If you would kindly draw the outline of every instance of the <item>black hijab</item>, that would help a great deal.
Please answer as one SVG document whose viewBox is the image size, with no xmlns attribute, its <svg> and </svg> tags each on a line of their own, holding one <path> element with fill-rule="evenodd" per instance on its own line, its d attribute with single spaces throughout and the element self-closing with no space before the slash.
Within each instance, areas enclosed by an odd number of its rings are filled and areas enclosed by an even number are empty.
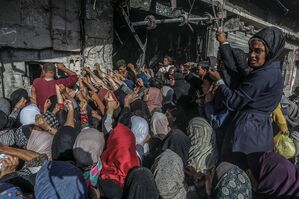
<svg viewBox="0 0 299 199">
<path fill-rule="evenodd" d="M 146 168 L 135 168 L 130 171 L 126 179 L 126 181 L 124 191 L 123 198 L 128 199 L 159 199 L 159 194 L 155 181 L 154 177 L 150 170 Z"/>
<path fill-rule="evenodd" d="M 162 151 L 166 151 L 164 150 L 169 149 L 171 150 L 181 157 L 183 162 L 185 166 L 187 165 L 187 161 L 189 156 L 188 153 L 191 146 L 191 143 L 188 137 L 182 131 L 178 129 L 173 129 L 172 132 L 167 135 L 163 141 L 162 147 Z"/>
<path fill-rule="evenodd" d="M 257 38 L 263 40 L 266 45 L 269 51 L 267 55 L 267 63 L 269 63 L 273 61 L 277 61 L 280 55 L 283 51 L 285 43 L 285 35 L 279 28 L 273 27 L 268 27 L 263 29 L 254 35 L 249 41 L 249 43 L 250 43 L 252 39 Z"/>
<path fill-rule="evenodd" d="M 75 162 L 73 155 L 73 146 L 77 137 L 77 136 L 79 133 L 79 131 L 72 127 L 68 126 L 63 126 L 58 130 L 53 139 L 52 146 L 52 159 L 55 160 L 67 161 L 71 161 Z"/>
<path fill-rule="evenodd" d="M 14 106 L 20 101 L 22 97 L 26 99 L 28 101 L 30 99 L 28 95 L 28 93 L 25 89 L 21 88 L 20 88 L 16 90 L 10 95 L 10 98 L 12 107 L 16 107 Z"/>
</svg>

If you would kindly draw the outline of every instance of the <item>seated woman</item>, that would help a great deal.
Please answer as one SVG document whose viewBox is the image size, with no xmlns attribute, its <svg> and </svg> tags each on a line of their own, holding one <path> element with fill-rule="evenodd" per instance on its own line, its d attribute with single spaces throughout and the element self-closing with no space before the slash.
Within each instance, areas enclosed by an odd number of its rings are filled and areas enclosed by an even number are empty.
<svg viewBox="0 0 299 199">
<path fill-rule="evenodd" d="M 162 149 L 162 154 L 156 158 L 155 162 L 152 169 L 160 196 L 165 199 L 182 199 L 186 198 L 186 192 L 184 178 L 185 178 L 184 173 L 184 167 L 186 166 L 188 158 L 188 153 L 190 146 L 190 142 L 188 138 L 184 133 L 177 129 L 176 130 L 168 134 L 168 136 L 164 139 Z"/>
<path fill-rule="evenodd" d="M 194 185 L 195 183 L 196 188 L 203 190 L 204 194 L 202 192 L 197 194 L 205 195 L 205 199 L 208 195 L 208 197 L 214 199 L 238 199 L 242 198 L 251 199 L 252 197 L 252 189 L 250 180 L 246 173 L 238 167 L 230 163 L 226 162 L 221 162 L 217 167 L 210 170 L 204 174 L 200 172 L 196 172 L 193 167 L 189 167 L 185 170 L 186 174 L 193 177 Z"/>
<path fill-rule="evenodd" d="M 125 186 L 123 198 L 130 199 L 159 199 L 159 194 L 155 181 L 154 177 L 150 170 L 146 168 L 140 167 L 139 168 L 135 168 L 130 171 L 127 177 Z"/>
<path fill-rule="evenodd" d="M 129 128 L 122 124 L 123 123 L 118 123 L 115 128 L 114 127 L 108 135 L 106 145 L 106 149 L 102 152 L 101 158 L 103 165 L 100 175 L 100 185 L 101 196 L 109 197 L 114 198 L 122 198 L 122 191 L 125 181 L 127 175 L 130 169 L 137 167 L 141 165 L 141 161 L 137 155 L 136 148 L 136 144 L 134 135 Z"/>
<path fill-rule="evenodd" d="M 255 191 L 263 198 L 277 198 L 290 199 L 299 198 L 299 173 L 296 167 L 289 161 L 280 155 L 276 153 L 272 152 L 266 152 L 268 153 L 258 154 L 251 157 L 250 160 L 251 164 L 249 164 L 250 172 L 250 177 L 252 181 L 253 189 Z"/>
</svg>

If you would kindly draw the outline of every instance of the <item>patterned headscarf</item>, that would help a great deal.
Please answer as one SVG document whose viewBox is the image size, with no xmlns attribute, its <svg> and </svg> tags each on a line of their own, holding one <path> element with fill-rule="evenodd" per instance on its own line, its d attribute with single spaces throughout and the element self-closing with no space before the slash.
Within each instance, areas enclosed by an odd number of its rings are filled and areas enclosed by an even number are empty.
<svg viewBox="0 0 299 199">
<path fill-rule="evenodd" d="M 210 125 L 205 119 L 200 117 L 197 117 L 192 119 L 189 123 L 188 130 L 189 136 L 191 143 L 191 147 L 189 151 L 189 155 L 188 164 L 194 168 L 198 172 L 204 173 L 215 166 L 218 160 L 218 156 L 215 133 Z"/>
<path fill-rule="evenodd" d="M 226 162 L 223 162 L 217 167 L 216 172 L 216 177 L 213 181 L 215 180 L 217 182 L 214 182 L 215 185 L 212 192 L 212 198 L 216 199 L 231 198 L 246 198 L 251 199 L 252 197 L 252 192 L 251 183 L 249 178 L 243 170 L 236 166 Z"/>
<path fill-rule="evenodd" d="M 183 162 L 179 155 L 171 150 L 170 149 L 166 149 L 161 155 L 157 157 L 154 164 L 152 168 L 152 171 L 154 175 L 157 187 L 159 191 L 160 196 L 164 199 L 186 199 L 186 192 L 184 182 L 184 167 Z"/>
<path fill-rule="evenodd" d="M 53 113 L 46 111 L 48 112 L 42 113 L 42 116 L 52 128 L 58 129 L 60 125 L 58 120 Z"/>
</svg>

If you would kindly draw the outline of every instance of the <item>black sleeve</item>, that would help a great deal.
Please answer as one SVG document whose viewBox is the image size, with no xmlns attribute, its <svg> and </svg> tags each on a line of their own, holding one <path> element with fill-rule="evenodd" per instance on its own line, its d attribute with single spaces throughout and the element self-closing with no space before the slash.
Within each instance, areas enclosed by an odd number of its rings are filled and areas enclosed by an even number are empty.
<svg viewBox="0 0 299 199">
<path fill-rule="evenodd" d="M 228 69 L 235 72 L 238 72 L 235 60 L 234 61 L 232 49 L 230 45 L 228 44 L 221 44 L 219 48 L 222 59 L 225 65 L 226 69 Z"/>
</svg>

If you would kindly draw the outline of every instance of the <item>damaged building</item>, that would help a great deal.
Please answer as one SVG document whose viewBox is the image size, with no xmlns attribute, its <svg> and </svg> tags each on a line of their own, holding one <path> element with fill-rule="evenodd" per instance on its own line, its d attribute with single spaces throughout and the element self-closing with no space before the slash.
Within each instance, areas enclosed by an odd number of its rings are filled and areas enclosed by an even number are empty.
<svg viewBox="0 0 299 199">
<path fill-rule="evenodd" d="M 92 67 L 94 63 L 99 63 L 103 67 L 112 68 L 114 63 L 120 58 L 138 65 L 145 64 L 152 68 L 157 67 L 163 56 L 167 55 L 171 56 L 177 65 L 189 61 L 198 62 L 212 56 L 217 57 L 218 43 L 215 38 L 215 30 L 220 27 L 227 33 L 228 40 L 232 46 L 248 52 L 248 39 L 256 32 L 265 26 L 276 26 L 282 29 L 286 34 L 287 42 L 284 53 L 283 74 L 286 94 L 290 94 L 293 86 L 299 84 L 299 79 L 296 74 L 299 63 L 298 43 L 299 39 L 299 24 L 295 20 L 298 16 L 299 2 L 284 0 L 252 1 L 246 0 L 128 0 L 13 0 L 0 0 L 1 4 L 0 21 L 0 38 L 1 84 L 0 94 L 6 96 L 17 88 L 23 87 L 29 90 L 33 79 L 40 75 L 40 64 L 46 62 L 62 62 L 76 72 L 80 73 L 80 67 L 84 65 Z"/>
</svg>

